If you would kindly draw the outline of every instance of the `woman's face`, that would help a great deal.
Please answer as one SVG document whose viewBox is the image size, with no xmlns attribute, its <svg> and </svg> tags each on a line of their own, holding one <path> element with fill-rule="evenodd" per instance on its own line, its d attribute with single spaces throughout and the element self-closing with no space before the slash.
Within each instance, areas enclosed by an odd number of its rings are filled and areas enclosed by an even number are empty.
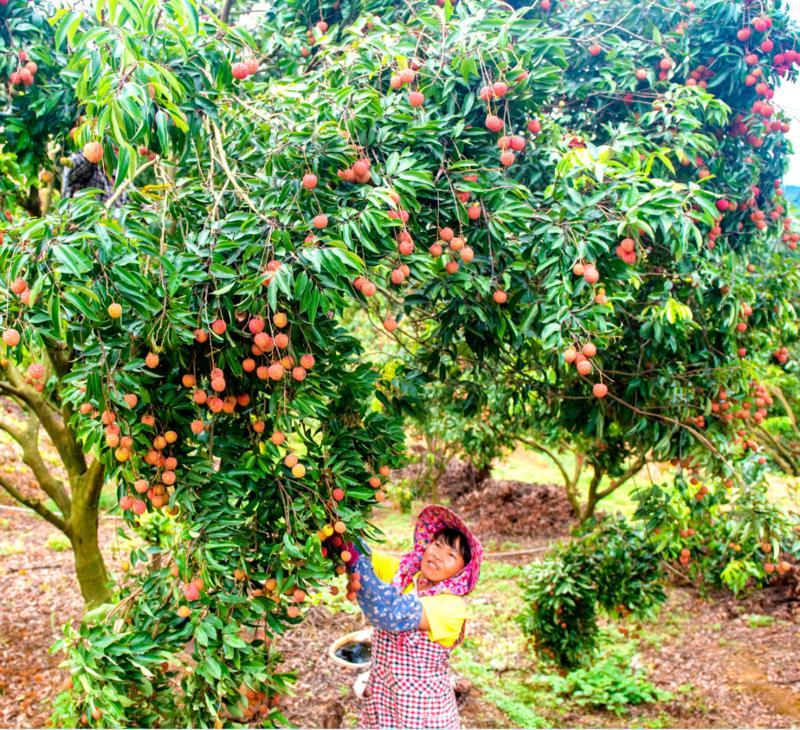
<svg viewBox="0 0 800 730">
<path fill-rule="evenodd" d="M 455 547 L 450 546 L 442 537 L 438 537 L 429 544 L 423 554 L 421 564 L 421 572 L 425 579 L 433 583 L 441 582 L 459 573 L 464 567 L 464 561 L 459 550 Z"/>
</svg>

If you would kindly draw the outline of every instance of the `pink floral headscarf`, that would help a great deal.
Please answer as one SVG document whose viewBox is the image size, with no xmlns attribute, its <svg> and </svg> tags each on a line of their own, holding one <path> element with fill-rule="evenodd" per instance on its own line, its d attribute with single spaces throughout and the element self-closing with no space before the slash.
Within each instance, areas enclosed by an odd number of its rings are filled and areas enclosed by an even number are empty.
<svg viewBox="0 0 800 730">
<path fill-rule="evenodd" d="M 456 528 L 466 536 L 471 552 L 471 560 L 459 573 L 424 590 L 424 595 L 433 595 L 446 592 L 461 596 L 468 594 L 473 590 L 478 580 L 483 554 L 482 544 L 471 532 L 457 515 L 446 507 L 438 505 L 431 505 L 422 510 L 417 519 L 414 536 L 414 549 L 402 557 L 393 584 L 403 590 L 412 582 L 414 577 L 420 570 L 422 555 L 437 533 L 446 527 Z"/>
</svg>

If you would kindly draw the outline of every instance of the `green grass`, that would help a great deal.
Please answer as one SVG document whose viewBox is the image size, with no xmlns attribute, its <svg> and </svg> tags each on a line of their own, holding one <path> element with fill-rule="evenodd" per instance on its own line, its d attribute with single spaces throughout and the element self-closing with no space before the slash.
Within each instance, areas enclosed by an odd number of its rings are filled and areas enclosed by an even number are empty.
<svg viewBox="0 0 800 730">
<path fill-rule="evenodd" d="M 54 533 L 47 538 L 46 545 L 49 549 L 55 552 L 63 552 L 71 548 L 70 540 L 64 535 L 60 533 Z"/>
<path fill-rule="evenodd" d="M 762 628 L 769 627 L 775 624 L 775 619 L 773 616 L 756 614 L 750 614 L 746 616 L 746 621 L 749 628 Z"/>
<path fill-rule="evenodd" d="M 667 608 L 662 606 L 657 616 L 649 621 L 642 623 L 638 636 L 638 640 L 644 647 L 657 648 L 666 644 L 682 634 L 687 623 L 691 620 L 690 616 L 679 608 L 675 607 Z"/>
<path fill-rule="evenodd" d="M 4 530 L 9 529 L 10 523 L 9 519 L 4 518 L 0 518 L 0 530 Z"/>
</svg>

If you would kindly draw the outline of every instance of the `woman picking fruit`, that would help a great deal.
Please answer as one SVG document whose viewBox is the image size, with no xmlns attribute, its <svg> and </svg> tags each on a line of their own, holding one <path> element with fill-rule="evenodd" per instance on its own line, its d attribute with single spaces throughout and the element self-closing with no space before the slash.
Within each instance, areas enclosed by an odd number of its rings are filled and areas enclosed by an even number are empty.
<svg viewBox="0 0 800 730">
<path fill-rule="evenodd" d="M 473 590 L 478 580 L 483 553 L 482 546 L 456 514 L 443 506 L 431 505 L 419 514 L 414 533 L 414 548 L 401 559 L 370 550 L 362 545 L 349 545 L 348 569 L 354 576 L 359 604 L 373 627 L 372 666 L 364 697 L 360 726 L 368 728 L 456 728 L 460 726 L 454 691 L 450 683 L 449 660 L 451 651 L 463 641 L 467 607 L 463 597 Z"/>
</svg>

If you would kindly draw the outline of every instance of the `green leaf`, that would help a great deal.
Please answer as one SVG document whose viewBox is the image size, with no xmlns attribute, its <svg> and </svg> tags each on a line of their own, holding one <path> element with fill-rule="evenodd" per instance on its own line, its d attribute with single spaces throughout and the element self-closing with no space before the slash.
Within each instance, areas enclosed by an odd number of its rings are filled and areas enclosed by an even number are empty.
<svg viewBox="0 0 800 730">
<path fill-rule="evenodd" d="M 55 268 L 59 271 L 71 274 L 77 276 L 87 273 L 93 269 L 93 263 L 89 258 L 75 247 L 67 244 L 60 244 L 56 243 L 51 249 L 54 257 L 59 263 Z"/>
</svg>

